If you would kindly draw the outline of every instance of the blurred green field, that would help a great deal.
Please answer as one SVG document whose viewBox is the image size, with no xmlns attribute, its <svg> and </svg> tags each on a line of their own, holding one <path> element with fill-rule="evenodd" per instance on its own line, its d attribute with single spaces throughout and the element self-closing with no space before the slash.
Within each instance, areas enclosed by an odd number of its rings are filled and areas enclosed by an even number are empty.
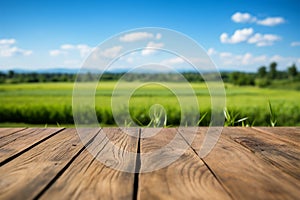
<svg viewBox="0 0 300 200">
<path fill-rule="evenodd" d="M 37 126 L 72 126 L 73 122 L 72 111 L 72 97 L 73 83 L 35 83 L 31 84 L 0 84 L 0 126 L 16 126 L 20 125 Z M 257 126 L 266 126 L 270 125 L 270 114 L 268 104 L 269 100 L 271 103 L 279 126 L 291 126 L 300 125 L 300 107 L 299 103 L 300 95 L 299 91 L 280 89 L 265 89 L 254 87 L 242 87 L 226 84 L 226 102 L 228 110 L 238 115 L 237 118 L 249 117 L 246 123 Z M 135 91 L 129 102 L 132 117 L 145 126 L 149 121 L 148 111 L 152 104 L 162 104 L 168 113 L 168 125 L 175 126 L 179 124 L 180 120 L 180 107 L 174 94 L 162 86 L 155 84 L 150 84 Z M 98 86 L 96 94 L 96 111 L 99 121 L 102 125 L 109 126 L 114 125 L 114 119 L 111 112 L 111 95 L 116 83 L 117 82 L 101 82 Z M 205 83 L 190 83 L 197 96 L 200 107 L 199 113 L 209 113 L 200 125 L 208 125 L 210 120 L 210 97 L 207 89 Z M 129 87 L 138 83 L 133 82 L 125 82 L 121 84 L 121 91 L 126 92 Z M 186 88 L 180 83 L 169 83 L 175 88 L 184 93 Z M 82 83 L 89 89 L 92 83 Z"/>
</svg>

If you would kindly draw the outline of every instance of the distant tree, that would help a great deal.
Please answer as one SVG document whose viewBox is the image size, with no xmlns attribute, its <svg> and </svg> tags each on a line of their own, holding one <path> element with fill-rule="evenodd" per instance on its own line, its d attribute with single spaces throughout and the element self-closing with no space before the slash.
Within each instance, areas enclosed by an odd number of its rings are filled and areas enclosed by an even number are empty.
<svg viewBox="0 0 300 200">
<path fill-rule="evenodd" d="M 292 66 L 288 68 L 288 76 L 291 78 L 293 78 L 297 76 L 298 72 L 297 73 L 297 69 L 294 63 Z"/>
<path fill-rule="evenodd" d="M 253 75 L 239 72 L 232 72 L 230 75 L 230 82 L 234 84 L 235 85 L 243 86 L 246 85 L 255 85 L 254 75 L 253 77 Z"/>
<path fill-rule="evenodd" d="M 6 79 L 6 74 L 5 74 L 1 72 L 0 73 L 0 83 L 4 83 Z"/>
<path fill-rule="evenodd" d="M 259 68 L 258 71 L 258 75 L 261 79 L 262 78 L 266 77 L 267 73 L 267 68 L 264 66 L 263 66 Z"/>
<path fill-rule="evenodd" d="M 8 78 L 13 78 L 15 74 L 16 73 L 12 70 L 9 70 L 8 73 Z"/>
<path fill-rule="evenodd" d="M 269 71 L 269 76 L 271 79 L 275 79 L 277 75 L 277 71 L 276 66 L 277 68 L 277 63 L 276 62 L 272 62 L 269 67 L 270 68 Z"/>
</svg>

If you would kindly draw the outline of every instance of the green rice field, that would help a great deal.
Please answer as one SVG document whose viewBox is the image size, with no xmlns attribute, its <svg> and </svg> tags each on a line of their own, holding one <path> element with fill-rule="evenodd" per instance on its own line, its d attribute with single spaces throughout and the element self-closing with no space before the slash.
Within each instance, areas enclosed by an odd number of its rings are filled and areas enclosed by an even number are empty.
<svg viewBox="0 0 300 200">
<path fill-rule="evenodd" d="M 31 83 L 26 84 L 0 84 L 0 126 L 72 126 L 73 122 L 72 107 L 72 97 L 73 83 Z M 299 102 L 300 96 L 300 92 L 295 90 L 275 89 L 264 89 L 256 87 L 242 87 L 226 84 L 226 106 L 228 111 L 238 119 L 247 118 L 243 124 L 237 122 L 233 125 L 239 125 L 270 126 L 270 110 L 268 102 L 271 102 L 273 113 L 273 117 L 277 121 L 276 125 L 281 126 L 300 126 L 300 107 Z M 132 119 L 142 125 L 146 125 L 150 122 L 149 113 L 150 107 L 155 104 L 161 104 L 165 109 L 167 113 L 167 126 L 178 126 L 180 122 L 180 107 L 176 96 L 169 90 L 157 84 L 150 84 L 136 90 L 128 101 Z M 117 82 L 101 82 L 98 86 L 95 99 L 96 103 L 96 112 L 100 124 L 104 126 L 114 126 L 115 124 L 111 109 L 111 95 Z M 210 97 L 207 89 L 205 83 L 190 83 L 195 92 L 199 103 L 199 111 L 202 115 L 206 114 L 206 117 L 201 121 L 199 125 L 209 125 L 210 119 Z M 121 84 L 121 90 L 126 93 L 128 87 L 139 83 L 133 82 L 125 82 Z M 185 89 L 182 83 L 170 83 L 174 87 L 184 92 Z M 91 83 L 84 83 L 88 89 Z M 123 124 L 126 125 L 125 119 Z"/>
</svg>

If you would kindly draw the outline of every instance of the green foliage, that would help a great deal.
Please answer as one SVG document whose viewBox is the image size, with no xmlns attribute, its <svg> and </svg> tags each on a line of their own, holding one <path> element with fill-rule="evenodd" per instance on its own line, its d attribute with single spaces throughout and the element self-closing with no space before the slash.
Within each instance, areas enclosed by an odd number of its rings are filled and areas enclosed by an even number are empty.
<svg viewBox="0 0 300 200">
<path fill-rule="evenodd" d="M 268 88 L 273 89 L 291 90 L 293 90 L 300 91 L 300 81 L 283 80 L 274 80 L 268 87 Z"/>
<path fill-rule="evenodd" d="M 236 85 L 242 86 L 249 85 L 254 85 L 255 83 L 255 79 L 253 75 L 240 72 L 232 72 L 230 75 L 230 82 Z"/>
<path fill-rule="evenodd" d="M 260 78 L 255 80 L 255 85 L 262 88 L 266 87 L 271 85 L 271 83 L 270 79 L 266 78 Z"/>
<path fill-rule="evenodd" d="M 151 107 L 150 111 L 149 112 L 150 118 L 151 120 L 147 126 L 150 127 L 155 127 L 153 128 L 160 127 L 166 127 L 167 125 L 167 115 L 162 107 L 158 105 L 154 105 L 154 107 Z"/>
<path fill-rule="evenodd" d="M 275 79 L 277 76 L 277 71 L 276 66 L 277 68 L 277 63 L 276 62 L 272 62 L 269 67 L 269 78 L 271 79 Z"/>
<path fill-rule="evenodd" d="M 0 74 L 0 78 L 1 82 L 0 83 L 28 83 L 47 82 L 71 82 L 75 80 L 75 76 L 74 74 L 54 73 L 17 73 L 11 70 L 7 73 L 8 74 L 2 73 Z"/>
<path fill-rule="evenodd" d="M 289 78 L 293 80 L 298 74 L 298 72 L 295 64 L 292 65 L 292 66 L 288 68 L 288 72 Z"/>
<path fill-rule="evenodd" d="M 225 121 L 224 126 L 234 126 L 240 124 L 243 126 L 245 126 L 245 124 L 245 123 L 248 118 L 249 117 L 244 117 L 239 119 L 240 113 L 233 110 L 229 111 L 227 110 L 229 109 L 225 108 L 224 109 L 223 113 L 224 111 Z M 249 125 L 250 124 L 246 124 L 248 127 Z"/>
<path fill-rule="evenodd" d="M 52 126 L 65 126 L 65 124 L 73 124 L 72 101 L 72 95 L 73 83 L 34 83 L 29 84 L 4 84 L 0 85 L 0 123 L 21 123 Z M 272 121 L 275 126 L 291 126 L 300 125 L 300 107 L 299 103 L 300 95 L 299 91 L 291 90 L 286 90 L 287 86 L 282 89 L 274 89 L 245 86 L 242 87 L 226 84 L 227 106 L 225 126 L 252 126 L 255 121 L 255 126 L 270 126 Z M 151 123 L 151 127 L 164 126 L 178 126 L 182 120 L 184 126 L 186 119 L 190 119 L 189 113 L 186 114 L 185 118 L 181 119 L 182 114 L 176 96 L 156 85 L 150 85 L 150 86 L 137 91 L 129 101 L 131 119 L 139 125 L 147 126 Z M 96 94 L 96 113 L 98 120 L 102 125 L 107 126 L 115 125 L 114 116 L 112 115 L 110 97 L 111 92 L 115 86 L 116 82 L 104 82 L 99 85 Z M 211 118 L 210 101 L 210 96 L 204 83 L 192 83 L 191 85 L 194 89 L 197 96 L 201 115 L 199 119 L 195 119 L 195 124 L 202 126 L 208 126 Z M 165 113 L 157 109 L 153 114 L 153 119 L 149 115 L 149 111 L 152 105 L 159 103 L 165 108 Z M 184 88 L 181 83 L 170 83 L 181 92 L 185 92 Z M 124 82 L 122 85 L 124 91 L 135 82 Z M 125 115 L 122 122 L 126 126 L 133 126 L 129 122 Z M 82 118 L 88 121 L 91 116 L 87 113 L 82 115 Z M 86 87 L 90 87 L 89 83 L 84 83 Z M 268 106 L 268 100 L 273 103 Z M 283 85 L 281 81 L 278 85 Z M 121 116 L 122 112 L 118 114 Z"/>
<path fill-rule="evenodd" d="M 277 120 L 274 112 L 270 101 L 268 101 L 269 108 L 270 114 L 270 124 L 272 127 L 276 127 L 275 126 L 277 122 Z"/>
<path fill-rule="evenodd" d="M 258 69 L 258 73 L 257 74 L 259 78 L 265 78 L 267 74 L 267 70 L 265 66 L 263 66 Z"/>
<path fill-rule="evenodd" d="M 184 72 L 180 75 L 173 73 L 128 73 L 123 77 L 124 73 L 108 73 L 100 74 L 88 72 L 79 74 L 49 73 L 18 73 L 11 70 L 5 73 L 0 71 L 0 84 L 7 83 L 12 83 L 16 84 L 25 83 L 50 82 L 74 82 L 75 80 L 84 82 L 98 81 L 99 77 L 101 81 L 114 81 L 118 80 L 122 77 L 124 81 L 130 82 L 141 81 L 148 82 L 146 81 L 169 82 L 182 82 L 186 80 L 193 83 L 204 82 L 203 78 L 197 71 Z M 294 64 L 283 71 L 277 71 L 277 62 L 271 62 L 268 68 L 264 66 L 259 67 L 257 73 L 237 72 L 221 72 L 221 76 L 224 82 L 240 86 L 251 86 L 255 85 L 261 87 L 268 87 L 273 85 L 273 82 L 284 80 L 288 80 L 291 82 L 300 81 L 300 74 L 298 73 L 296 65 Z M 205 77 L 211 81 L 220 79 L 218 74 L 206 72 Z"/>
<path fill-rule="evenodd" d="M 198 127 L 200 125 L 203 120 L 204 120 L 208 113 L 209 112 L 205 112 L 200 118 L 197 123 Z"/>
</svg>

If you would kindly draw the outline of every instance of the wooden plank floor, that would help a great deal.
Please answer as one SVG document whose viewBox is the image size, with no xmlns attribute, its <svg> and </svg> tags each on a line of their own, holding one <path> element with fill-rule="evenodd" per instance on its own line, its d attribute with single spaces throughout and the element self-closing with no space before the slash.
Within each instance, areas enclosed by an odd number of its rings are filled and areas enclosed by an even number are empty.
<svg viewBox="0 0 300 200">
<path fill-rule="evenodd" d="M 201 127 L 198 131 L 193 141 L 189 143 L 192 130 L 188 128 L 169 128 L 158 130 L 154 136 L 145 137 L 150 129 L 130 129 L 130 136 L 118 128 L 84 129 L 84 138 L 79 138 L 75 129 L 53 128 L 0 128 L 0 199 L 281 199 L 299 199 L 300 195 L 300 127 L 292 127 L 270 128 L 265 127 L 245 128 L 224 128 L 221 136 L 214 148 L 205 158 L 199 158 L 198 153 L 208 127 Z M 167 145 L 171 140 L 175 141 L 177 148 L 169 147 L 171 153 L 163 153 L 147 158 L 148 153 L 155 152 Z M 154 169 L 164 161 L 171 158 L 183 150 L 182 154 L 167 166 L 150 172 L 144 172 L 150 169 Z M 126 168 L 125 172 L 113 168 Z M 118 151 L 111 144 L 118 146 Z M 136 171 L 139 173 L 131 173 L 127 171 Z"/>
</svg>

